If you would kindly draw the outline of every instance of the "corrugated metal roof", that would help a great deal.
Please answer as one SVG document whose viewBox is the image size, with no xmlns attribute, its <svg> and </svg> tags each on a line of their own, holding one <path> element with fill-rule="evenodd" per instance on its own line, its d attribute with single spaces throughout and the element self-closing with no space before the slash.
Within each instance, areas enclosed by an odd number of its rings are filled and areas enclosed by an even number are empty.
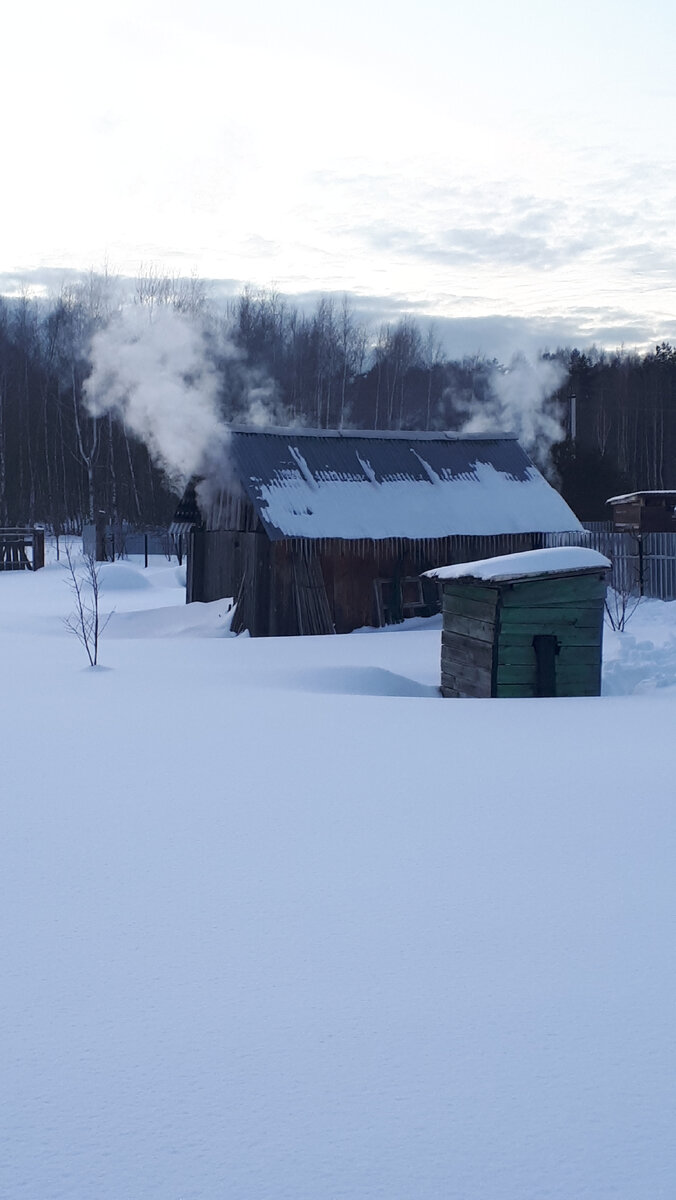
<svg viewBox="0 0 676 1200">
<path fill-rule="evenodd" d="M 438 441 L 507 440 L 517 440 L 517 434 L 495 430 L 478 433 L 462 433 L 455 431 L 364 430 L 360 429 L 330 429 L 310 428 L 305 426 L 289 427 L 231 425 L 228 430 L 233 433 L 254 434 L 264 433 L 270 435 L 288 437 L 291 433 L 298 436 L 327 439 L 341 439 L 366 438 L 370 440 Z"/>
<path fill-rule="evenodd" d="M 478 454 L 509 476 L 523 480 L 532 464 L 515 438 L 495 438 L 449 439 L 442 435 L 426 436 L 403 434 L 371 436 L 360 432 L 339 436 L 324 433 L 288 431 L 271 433 L 267 431 L 261 432 L 234 431 L 232 435 L 232 455 L 243 479 L 257 477 L 270 483 L 300 471 L 296 449 L 300 452 L 315 480 L 336 479 L 371 481 L 369 466 L 379 483 L 386 479 L 417 480 L 430 479 L 422 459 L 436 472 L 452 478 L 472 478 Z"/>
<path fill-rule="evenodd" d="M 231 463 L 272 541 L 287 537 L 336 538 L 443 537 L 458 534 L 482 534 L 567 531 L 581 528 L 569 507 L 542 477 L 514 437 L 502 435 L 464 437 L 442 433 L 374 433 L 362 431 L 254 430 L 239 428 L 232 431 L 229 446 Z"/>
</svg>

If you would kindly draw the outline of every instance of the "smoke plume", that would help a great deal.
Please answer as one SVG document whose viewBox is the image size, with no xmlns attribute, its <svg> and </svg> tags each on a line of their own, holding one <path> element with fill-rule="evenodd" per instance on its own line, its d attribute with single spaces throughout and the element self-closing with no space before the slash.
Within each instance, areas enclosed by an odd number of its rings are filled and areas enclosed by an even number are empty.
<svg viewBox="0 0 676 1200">
<path fill-rule="evenodd" d="M 86 382 L 85 399 L 93 417 L 111 413 L 122 419 L 127 430 L 146 444 L 154 462 L 163 472 L 173 490 L 181 491 L 190 477 L 208 469 L 209 464 L 223 457 L 227 443 L 227 428 L 220 415 L 218 402 L 219 380 L 208 351 L 204 326 L 199 319 L 168 307 L 156 308 L 151 313 L 142 306 L 128 306 L 115 315 L 105 327 L 94 335 L 90 349 L 92 369 Z"/>
<path fill-rule="evenodd" d="M 226 411 L 232 423 L 256 426 L 297 424 L 281 402 L 276 384 L 261 367 L 251 367 L 242 351 L 234 345 L 225 328 L 208 327 L 203 316 L 166 306 L 133 305 L 122 308 L 93 336 L 89 349 L 91 371 L 85 386 L 85 402 L 93 417 L 111 414 L 120 419 L 129 433 L 146 445 L 155 465 L 161 469 L 170 487 L 179 494 L 191 477 L 202 476 L 202 489 L 218 490 L 229 473 L 228 453 L 229 431 Z"/>
<path fill-rule="evenodd" d="M 520 355 L 513 358 L 508 369 L 496 368 L 491 375 L 489 396 L 486 400 L 465 405 L 469 416 L 462 428 L 462 433 L 480 433 L 498 430 L 516 434 L 521 445 L 540 468 L 551 475 L 551 448 L 565 436 L 560 415 L 552 398 L 562 385 L 567 375 L 565 368 L 557 360 L 539 359 L 534 362 Z"/>
</svg>

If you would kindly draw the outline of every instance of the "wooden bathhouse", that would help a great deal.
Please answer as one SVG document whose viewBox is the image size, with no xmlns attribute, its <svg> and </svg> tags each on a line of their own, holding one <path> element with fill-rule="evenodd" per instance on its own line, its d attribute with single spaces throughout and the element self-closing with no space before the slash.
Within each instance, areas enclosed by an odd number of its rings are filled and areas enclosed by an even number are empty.
<svg viewBox="0 0 676 1200">
<path fill-rule="evenodd" d="M 676 532 L 676 491 L 660 490 L 656 491 L 640 491 L 610 498 L 607 502 L 611 507 L 614 532 L 631 533 L 637 535 L 647 533 Z"/>
<path fill-rule="evenodd" d="M 235 597 L 235 630 L 248 629 L 253 636 L 346 632 L 362 626 L 381 625 L 439 611 L 439 584 L 421 574 L 440 562 L 462 561 L 541 546 L 543 532 L 579 531 L 582 527 L 563 499 L 544 479 L 512 435 L 462 436 L 457 434 L 236 428 L 230 433 L 227 456 L 217 476 L 198 480 L 184 497 L 172 531 L 175 537 L 189 533 L 187 602 Z"/>
<path fill-rule="evenodd" d="M 517 697 L 596 696 L 600 694 L 603 626 L 606 580 L 611 564 L 602 554 L 586 548 L 568 547 L 532 551 L 439 568 L 427 574 L 441 583 L 443 619 L 441 659 L 441 693 L 446 697 Z"/>
</svg>

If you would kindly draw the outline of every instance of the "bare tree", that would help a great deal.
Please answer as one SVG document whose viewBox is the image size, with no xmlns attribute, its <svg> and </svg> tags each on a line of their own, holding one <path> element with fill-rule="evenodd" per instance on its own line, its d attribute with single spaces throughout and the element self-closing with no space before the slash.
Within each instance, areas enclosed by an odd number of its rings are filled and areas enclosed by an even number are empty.
<svg viewBox="0 0 676 1200">
<path fill-rule="evenodd" d="M 134 294 L 134 303 L 148 310 L 150 317 L 157 307 L 170 307 L 177 311 L 195 314 L 206 312 L 208 305 L 205 282 L 194 275 L 187 277 L 176 274 L 170 275 L 164 274 L 154 264 L 142 265 L 135 283 Z"/>
<path fill-rule="evenodd" d="M 81 383 L 77 380 L 75 366 L 73 366 L 72 379 L 72 394 L 74 423 L 77 435 L 77 442 L 80 458 L 86 469 L 87 474 L 88 518 L 91 524 L 95 521 L 96 499 L 96 467 L 100 450 L 100 431 L 99 418 L 85 414 L 85 420 L 81 419 L 82 410 L 81 389 Z"/>
<path fill-rule="evenodd" d="M 636 611 L 643 597 L 638 570 L 622 560 L 615 560 L 615 568 L 612 574 L 612 581 L 606 592 L 605 609 L 606 620 L 613 631 L 623 632 L 629 621 Z"/>
<path fill-rule="evenodd" d="M 617 632 L 623 632 L 641 602 L 642 597 L 633 592 L 623 585 L 618 589 L 610 587 L 606 593 L 605 608 L 606 618 L 611 629 Z"/>
<path fill-rule="evenodd" d="M 58 304 L 60 312 L 59 331 L 62 376 L 67 377 L 72 407 L 72 420 L 75 436 L 74 458 L 85 468 L 87 480 L 87 515 L 90 522 L 94 522 L 97 503 L 97 469 L 103 445 L 100 417 L 91 415 L 83 401 L 84 382 L 89 371 L 88 346 L 93 333 L 108 320 L 112 312 L 114 282 L 107 274 L 98 276 L 91 272 L 89 278 L 81 285 L 62 289 Z"/>
<path fill-rule="evenodd" d="M 444 360 L 443 349 L 435 334 L 434 325 L 430 324 L 422 349 L 422 359 L 427 375 L 425 430 L 429 430 L 431 426 L 432 391 L 434 379 Z"/>
<path fill-rule="evenodd" d="M 65 551 L 68 572 L 70 577 L 68 583 L 74 599 L 74 610 L 65 620 L 66 628 L 75 635 L 83 646 L 92 667 L 97 666 L 99 641 L 110 619 L 112 612 L 102 618 L 100 611 L 101 588 L 100 579 L 100 566 L 93 554 L 84 554 L 81 571 L 77 569 L 70 546 L 67 546 Z"/>
<path fill-rule="evenodd" d="M 338 338 L 341 364 L 339 428 L 343 428 L 348 415 L 347 394 L 349 384 L 357 373 L 362 372 L 366 351 L 366 331 L 357 324 L 348 297 L 343 295 L 338 322 Z"/>
</svg>

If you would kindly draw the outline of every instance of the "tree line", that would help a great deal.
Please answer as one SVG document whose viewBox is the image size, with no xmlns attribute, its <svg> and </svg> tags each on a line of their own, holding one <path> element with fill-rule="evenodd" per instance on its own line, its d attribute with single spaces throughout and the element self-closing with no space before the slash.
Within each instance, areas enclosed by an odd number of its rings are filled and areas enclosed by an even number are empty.
<svg viewBox="0 0 676 1200">
<path fill-rule="evenodd" d="M 408 315 L 373 332 L 357 319 L 347 299 L 321 298 L 309 313 L 272 290 L 245 290 L 224 308 L 211 303 L 200 280 L 170 279 L 148 270 L 125 301 L 152 309 L 167 305 L 202 324 L 206 350 L 218 380 L 218 402 L 225 422 L 286 424 L 299 422 L 317 428 L 460 429 L 468 416 L 490 411 L 497 378 L 511 367 L 480 355 L 453 359 L 444 352 L 431 327 L 426 331 Z M 114 280 L 95 274 L 48 301 L 24 297 L 0 300 L 0 526 L 43 523 L 57 531 L 77 528 L 103 510 L 111 520 L 149 527 L 169 522 L 177 501 L 143 445 L 131 437 L 114 415 L 92 416 L 84 400 L 92 336 L 108 322 L 120 301 Z M 676 488 L 676 350 L 664 343 L 645 355 L 559 348 L 544 357 L 565 367 L 565 383 L 545 402 L 561 422 L 561 440 L 552 449 L 552 477 L 582 519 L 603 519 L 605 498 L 622 490 Z"/>
</svg>

